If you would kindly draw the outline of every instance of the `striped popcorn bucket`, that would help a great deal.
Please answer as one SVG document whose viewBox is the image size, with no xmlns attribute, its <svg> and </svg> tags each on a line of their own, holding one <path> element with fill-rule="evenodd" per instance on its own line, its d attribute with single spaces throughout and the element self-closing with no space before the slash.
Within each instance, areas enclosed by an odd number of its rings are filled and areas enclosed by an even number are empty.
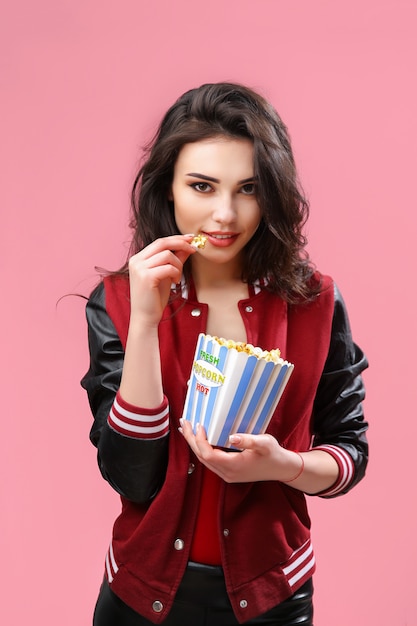
<svg viewBox="0 0 417 626">
<path fill-rule="evenodd" d="M 208 440 L 212 445 L 227 448 L 231 447 L 228 440 L 230 434 L 240 432 L 259 434 L 265 431 L 293 370 L 294 365 L 278 357 L 275 362 L 220 344 L 218 340 L 208 335 L 201 333 L 198 338 L 182 417 L 190 421 L 194 430 L 198 422 L 204 426 Z"/>
</svg>

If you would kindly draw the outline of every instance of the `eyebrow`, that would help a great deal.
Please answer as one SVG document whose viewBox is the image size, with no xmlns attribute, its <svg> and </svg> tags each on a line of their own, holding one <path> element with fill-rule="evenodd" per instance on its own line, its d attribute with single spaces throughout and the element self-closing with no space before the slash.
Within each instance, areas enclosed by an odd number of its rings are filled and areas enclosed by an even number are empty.
<svg viewBox="0 0 417 626">
<path fill-rule="evenodd" d="M 189 176 L 216 183 L 220 183 L 220 180 L 216 178 L 205 175 L 198 173 L 188 173 L 185 175 Z M 243 180 L 238 181 L 238 184 L 246 184 L 250 182 L 252 182 L 256 180 L 255 176 L 245 179 L 241 179 Z"/>
</svg>

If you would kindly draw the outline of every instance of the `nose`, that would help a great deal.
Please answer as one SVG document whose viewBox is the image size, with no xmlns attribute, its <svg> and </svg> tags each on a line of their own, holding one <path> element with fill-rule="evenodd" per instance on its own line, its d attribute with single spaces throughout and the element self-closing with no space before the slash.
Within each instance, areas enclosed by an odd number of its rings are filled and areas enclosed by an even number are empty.
<svg viewBox="0 0 417 626">
<path fill-rule="evenodd" d="M 214 221 L 220 224 L 228 224 L 233 223 L 236 219 L 236 209 L 235 204 L 233 198 L 231 194 L 223 194 L 217 198 L 214 204 L 212 218 L 213 216 Z"/>
</svg>

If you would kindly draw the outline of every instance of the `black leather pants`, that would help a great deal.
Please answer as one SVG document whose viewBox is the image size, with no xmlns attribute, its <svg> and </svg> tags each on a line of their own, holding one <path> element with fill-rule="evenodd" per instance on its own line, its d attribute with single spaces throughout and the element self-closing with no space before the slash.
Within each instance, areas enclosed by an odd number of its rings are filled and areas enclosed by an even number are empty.
<svg viewBox="0 0 417 626">
<path fill-rule="evenodd" d="M 238 626 L 227 595 L 222 571 L 220 567 L 208 567 L 197 564 L 190 564 L 187 569 L 170 613 L 162 626 Z M 313 590 L 312 580 L 309 580 L 290 598 L 266 613 L 245 623 L 257 625 L 284 626 L 313 626 L 312 618 L 313 614 L 312 600 Z M 94 615 L 94 626 L 152 626 L 152 623 L 131 609 L 114 594 L 105 579 L 101 588 Z"/>
</svg>

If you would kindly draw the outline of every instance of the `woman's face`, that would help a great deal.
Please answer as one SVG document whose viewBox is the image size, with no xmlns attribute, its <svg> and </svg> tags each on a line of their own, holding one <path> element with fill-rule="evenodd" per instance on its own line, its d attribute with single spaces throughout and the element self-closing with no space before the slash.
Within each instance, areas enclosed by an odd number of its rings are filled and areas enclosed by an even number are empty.
<svg viewBox="0 0 417 626">
<path fill-rule="evenodd" d="M 175 219 L 179 230 L 182 234 L 191 233 L 202 233 L 207 236 L 207 242 L 201 253 L 207 260 L 222 263 L 235 259 L 255 233 L 261 218 L 261 213 L 257 200 L 253 164 L 253 145 L 250 140 L 221 137 L 215 137 L 209 139 L 187 144 L 182 147 L 175 165 L 170 199 L 174 202 Z"/>
</svg>

